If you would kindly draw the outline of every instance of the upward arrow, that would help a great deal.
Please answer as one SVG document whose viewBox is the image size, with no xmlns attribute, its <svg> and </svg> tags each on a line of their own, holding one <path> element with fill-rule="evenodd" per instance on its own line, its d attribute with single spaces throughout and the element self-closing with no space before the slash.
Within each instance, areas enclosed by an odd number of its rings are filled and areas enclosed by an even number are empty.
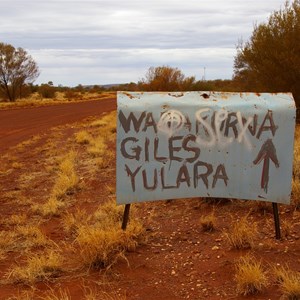
<svg viewBox="0 0 300 300">
<path fill-rule="evenodd" d="M 279 168 L 279 162 L 276 154 L 276 150 L 274 145 L 271 139 L 269 139 L 264 142 L 256 158 L 253 162 L 256 166 L 258 164 L 263 160 L 264 160 L 262 172 L 261 183 L 261 188 L 265 190 L 266 194 L 268 190 L 269 176 L 269 161 L 272 160 L 276 167 Z"/>
</svg>

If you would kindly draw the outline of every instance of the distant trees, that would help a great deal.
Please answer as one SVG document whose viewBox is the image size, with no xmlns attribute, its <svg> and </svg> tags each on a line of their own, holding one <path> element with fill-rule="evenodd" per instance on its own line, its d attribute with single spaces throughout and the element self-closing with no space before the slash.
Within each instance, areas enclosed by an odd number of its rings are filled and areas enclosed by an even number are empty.
<svg viewBox="0 0 300 300">
<path fill-rule="evenodd" d="M 267 23 L 256 25 L 249 41 L 244 44 L 242 42 L 238 46 L 237 53 L 234 64 L 234 81 L 244 89 L 249 90 L 272 92 L 292 92 L 296 101 L 300 105 L 300 0 L 295 0 L 290 5 L 287 1 L 283 9 L 272 13 Z"/>
<path fill-rule="evenodd" d="M 10 101 L 15 101 L 17 97 L 21 97 L 23 85 L 31 83 L 38 77 L 39 73 L 38 67 L 36 63 L 32 58 L 24 49 L 20 48 L 16 48 L 9 44 L 0 43 L 0 88 L 2 92 L 7 98 Z"/>
<path fill-rule="evenodd" d="M 174 68 L 169 66 L 161 66 L 157 67 L 150 67 L 147 72 L 145 78 L 140 81 L 139 84 L 140 89 L 148 91 L 172 91 L 189 90 L 195 82 L 195 77 L 186 77 L 178 68 Z"/>
<path fill-rule="evenodd" d="M 57 88 L 53 86 L 53 82 L 51 81 L 50 81 L 46 84 L 41 84 L 38 88 L 38 92 L 41 97 L 44 98 L 48 99 L 56 97 L 55 96 L 55 95 Z"/>
</svg>

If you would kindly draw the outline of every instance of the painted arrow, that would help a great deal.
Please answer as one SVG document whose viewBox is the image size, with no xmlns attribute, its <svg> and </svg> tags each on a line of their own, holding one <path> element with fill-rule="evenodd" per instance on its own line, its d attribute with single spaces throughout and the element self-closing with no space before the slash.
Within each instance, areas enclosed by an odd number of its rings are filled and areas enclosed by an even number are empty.
<svg viewBox="0 0 300 300">
<path fill-rule="evenodd" d="M 269 139 L 264 142 L 256 158 L 253 162 L 256 165 L 260 164 L 261 161 L 264 160 L 262 172 L 261 183 L 261 188 L 265 190 L 266 194 L 268 190 L 269 176 L 269 164 L 270 160 L 272 160 L 276 167 L 279 168 L 279 162 L 276 154 L 276 150 L 274 145 L 271 139 Z"/>
</svg>

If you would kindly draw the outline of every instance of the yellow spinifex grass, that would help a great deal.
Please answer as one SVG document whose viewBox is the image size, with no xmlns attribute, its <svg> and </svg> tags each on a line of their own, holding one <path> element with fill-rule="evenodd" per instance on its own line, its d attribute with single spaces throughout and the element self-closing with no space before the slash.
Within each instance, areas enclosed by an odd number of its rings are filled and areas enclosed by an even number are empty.
<svg viewBox="0 0 300 300">
<path fill-rule="evenodd" d="M 75 188 L 78 183 L 79 180 L 75 169 L 75 160 L 76 154 L 74 151 L 70 151 L 64 158 L 60 164 L 59 169 L 52 192 L 52 196 L 59 198 L 70 192 Z"/>
<path fill-rule="evenodd" d="M 139 242 L 141 236 L 144 232 L 143 226 L 130 224 L 129 225 L 125 232 L 119 226 L 108 229 L 104 229 L 100 227 L 84 226 L 80 226 L 77 231 L 78 235 L 76 240 L 79 250 L 79 254 L 82 264 L 89 267 L 97 269 L 102 268 L 107 268 L 114 264 L 120 258 L 125 258 L 124 254 L 125 250 L 134 251 Z"/>
<path fill-rule="evenodd" d="M 109 228 L 116 226 L 116 224 L 120 224 L 121 221 L 123 217 L 123 209 L 125 209 L 121 206 L 117 206 L 115 202 L 113 201 L 107 201 L 107 202 L 100 206 L 98 208 L 94 213 L 93 216 L 93 220 L 96 225 L 100 228 L 106 229 L 109 230 Z"/>
<path fill-rule="evenodd" d="M 58 291 L 53 289 L 51 289 L 44 294 L 39 296 L 38 297 L 39 300 L 70 300 L 72 299 L 68 290 L 59 288 Z"/>
<path fill-rule="evenodd" d="M 45 217 L 52 216 L 59 216 L 61 208 L 63 208 L 65 205 L 66 204 L 62 201 L 61 201 L 54 196 L 52 195 L 47 201 L 47 202 L 43 204 L 39 204 L 33 205 L 32 210 L 37 213 Z"/>
<path fill-rule="evenodd" d="M 64 229 L 67 233 L 73 235 L 77 235 L 78 228 L 81 226 L 90 224 L 90 220 L 92 219 L 92 215 L 87 213 L 84 209 L 77 209 L 74 213 L 66 212 L 63 217 L 62 221 Z"/>
<path fill-rule="evenodd" d="M 235 279 L 237 286 L 237 290 L 238 294 L 246 296 L 247 295 L 251 295 L 262 292 L 267 286 L 268 282 L 266 274 L 262 267 L 261 262 L 252 256 L 246 256 L 240 258 L 236 265 L 236 270 Z"/>
<path fill-rule="evenodd" d="M 79 254 L 82 260 L 83 264 L 89 267 L 94 268 L 103 268 L 108 266 L 115 262 L 118 257 L 122 256 L 125 249 L 124 240 L 124 232 L 120 229 L 112 228 L 110 231 L 99 228 L 94 228 L 90 226 L 81 226 L 78 230 L 78 235 L 76 241 L 79 247 Z"/>
<path fill-rule="evenodd" d="M 22 214 L 17 214 L 11 215 L 9 219 L 7 219 L 5 223 L 9 225 L 13 225 L 12 226 L 16 225 L 20 225 L 25 224 L 28 218 L 26 214 L 24 213 Z"/>
<path fill-rule="evenodd" d="M 20 226 L 16 227 L 15 232 L 17 240 L 17 247 L 18 247 L 22 249 L 23 248 L 44 247 L 50 244 L 50 242 L 37 225 L 31 224 L 32 225 L 28 225 Z"/>
<path fill-rule="evenodd" d="M 16 225 L 15 230 L 5 231 L 0 231 L 0 249 L 5 256 L 5 253 L 10 251 L 27 250 L 34 248 L 46 247 L 51 243 L 47 238 L 42 232 L 37 225 L 30 224 L 28 225 Z"/>
<path fill-rule="evenodd" d="M 75 190 L 79 181 L 76 171 L 75 167 L 75 163 L 76 155 L 75 151 L 71 150 L 62 159 L 59 165 L 57 174 L 51 194 L 47 201 L 43 204 L 36 204 L 32 206 L 32 210 L 37 213 L 45 217 L 50 216 L 57 216 L 61 213 L 61 209 L 67 204 L 64 200 L 65 195 L 72 194 Z"/>
<path fill-rule="evenodd" d="M 231 227 L 228 233 L 225 233 L 225 235 L 230 244 L 232 248 L 239 249 L 246 249 L 251 248 L 254 246 L 254 242 L 257 235 L 257 223 L 255 222 L 251 222 L 249 221 L 247 216 L 244 217 L 237 221 L 232 221 L 231 223 Z"/>
<path fill-rule="evenodd" d="M 89 147 L 87 148 L 87 152 L 93 157 L 99 157 L 104 156 L 105 153 L 107 149 L 107 144 L 106 146 L 105 138 L 102 136 L 97 136 L 96 138 L 91 141 Z"/>
<path fill-rule="evenodd" d="M 113 200 L 102 205 L 84 222 L 82 214 L 76 214 L 79 219 L 78 222 L 74 219 L 69 216 L 67 220 L 68 228 L 72 228 L 72 232 L 76 237 L 74 245 L 74 251 L 79 254 L 81 264 L 90 268 L 107 268 L 116 262 L 120 257 L 124 258 L 125 250 L 134 251 L 137 245 L 143 242 L 145 234 L 145 231 L 141 223 L 134 218 L 134 214 L 131 215 L 131 220 L 125 232 L 121 228 L 122 212 L 122 207 L 117 206 Z"/>
<path fill-rule="evenodd" d="M 5 251 L 9 251 L 14 249 L 16 245 L 17 238 L 17 234 L 13 231 L 0 231 L 0 249 L 3 250 L 3 255 Z"/>
<path fill-rule="evenodd" d="M 276 280 L 283 294 L 283 299 L 292 300 L 299 300 L 300 298 L 300 274 L 291 270 L 288 266 L 281 266 L 273 268 L 273 273 L 275 274 Z"/>
<path fill-rule="evenodd" d="M 75 141 L 80 144 L 89 144 L 93 141 L 93 137 L 88 132 L 84 130 L 80 131 L 75 134 Z"/>
<path fill-rule="evenodd" d="M 114 112 L 111 113 L 104 116 L 100 119 L 93 121 L 91 124 L 92 127 L 105 127 L 111 129 L 116 127 L 116 113 Z"/>
<path fill-rule="evenodd" d="M 32 285 L 34 283 L 43 280 L 47 280 L 59 276 L 62 271 L 62 262 L 63 264 L 62 256 L 56 251 L 52 250 L 32 255 L 28 258 L 23 266 L 17 266 L 13 267 L 11 271 L 8 273 L 7 278 L 10 281 L 14 283 L 20 283 Z"/>
<path fill-rule="evenodd" d="M 202 227 L 203 231 L 207 232 L 211 232 L 215 230 L 216 226 L 216 218 L 214 212 L 214 211 L 209 214 L 204 216 L 201 216 L 200 221 L 200 223 Z"/>
<path fill-rule="evenodd" d="M 294 148 L 294 152 L 293 171 L 292 190 L 292 198 L 293 202 L 296 207 L 296 208 L 300 208 L 300 126 L 298 125 L 297 125 L 295 133 Z"/>
</svg>

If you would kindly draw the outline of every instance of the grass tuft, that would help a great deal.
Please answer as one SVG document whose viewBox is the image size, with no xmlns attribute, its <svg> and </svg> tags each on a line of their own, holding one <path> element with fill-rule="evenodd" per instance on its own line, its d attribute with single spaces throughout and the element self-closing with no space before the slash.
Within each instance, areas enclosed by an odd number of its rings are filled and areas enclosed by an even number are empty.
<svg viewBox="0 0 300 300">
<path fill-rule="evenodd" d="M 87 131 L 79 131 L 79 132 L 75 134 L 75 141 L 80 144 L 90 144 L 92 142 L 93 138 Z"/>
<path fill-rule="evenodd" d="M 25 265 L 21 266 L 15 266 L 10 272 L 7 277 L 10 281 L 16 284 L 19 283 L 31 285 L 38 281 L 47 280 L 58 277 L 62 271 L 62 259 L 61 255 L 57 252 L 50 250 L 52 251 L 45 252 L 38 254 L 33 255 L 26 260 Z"/>
<path fill-rule="evenodd" d="M 214 212 L 213 212 L 208 215 L 204 216 L 203 215 L 200 219 L 200 223 L 204 232 L 211 232 L 215 230 L 216 226 L 216 218 Z"/>
<path fill-rule="evenodd" d="M 64 158 L 60 164 L 59 169 L 58 176 L 56 180 L 53 188 L 52 195 L 57 198 L 61 198 L 62 197 L 66 194 L 72 194 L 79 181 L 78 177 L 76 173 L 74 164 L 75 162 L 75 157 L 76 155 L 74 151 L 70 151 Z"/>
<path fill-rule="evenodd" d="M 48 291 L 43 295 L 38 297 L 39 300 L 71 300 L 71 298 L 70 294 L 68 290 L 64 290 L 60 288 L 59 287 L 58 291 L 54 291 L 54 289 L 51 289 Z"/>
<path fill-rule="evenodd" d="M 92 140 L 88 148 L 87 147 L 87 152 L 93 157 L 100 157 L 104 155 L 107 149 L 107 146 L 105 142 L 105 138 L 101 136 L 99 136 Z"/>
<path fill-rule="evenodd" d="M 235 278 L 237 285 L 237 290 L 238 294 L 246 296 L 251 295 L 262 292 L 267 286 L 267 278 L 260 261 L 257 261 L 254 257 L 250 256 L 246 256 L 240 258 L 236 265 L 236 271 Z"/>
<path fill-rule="evenodd" d="M 41 205 L 37 204 L 32 207 L 33 211 L 43 216 L 44 217 L 55 216 L 59 216 L 60 214 L 60 210 L 64 205 L 64 203 L 63 202 L 58 200 L 56 197 L 52 196 L 50 196 L 50 197 L 47 201 L 47 202 Z"/>
<path fill-rule="evenodd" d="M 274 275 L 275 273 L 276 280 L 283 294 L 283 299 L 292 300 L 299 300 L 300 298 L 300 274 L 296 273 L 291 270 L 290 270 L 288 266 L 284 267 L 280 266 L 281 267 L 275 267 L 273 271 Z"/>
<path fill-rule="evenodd" d="M 248 249 L 253 247 L 254 246 L 254 242 L 257 235 L 257 223 L 253 222 L 250 223 L 247 217 L 247 216 L 243 217 L 239 221 L 235 222 L 232 219 L 232 226 L 231 230 L 227 233 L 225 233 L 225 235 L 231 247 L 237 249 Z"/>
<path fill-rule="evenodd" d="M 84 266 L 97 269 L 108 268 L 116 262 L 120 258 L 124 258 L 125 251 L 135 251 L 137 245 L 144 241 L 145 233 L 144 229 L 141 223 L 133 218 L 131 220 L 125 232 L 121 228 L 121 223 L 123 211 L 121 206 L 117 206 L 114 201 L 110 201 L 100 206 L 96 211 L 85 223 L 81 221 L 77 222 L 71 218 L 69 218 L 68 227 L 76 230 L 75 247 L 79 247 L 79 256 Z M 132 218 L 134 212 L 132 210 Z M 76 215 L 80 217 L 82 215 Z"/>
</svg>

